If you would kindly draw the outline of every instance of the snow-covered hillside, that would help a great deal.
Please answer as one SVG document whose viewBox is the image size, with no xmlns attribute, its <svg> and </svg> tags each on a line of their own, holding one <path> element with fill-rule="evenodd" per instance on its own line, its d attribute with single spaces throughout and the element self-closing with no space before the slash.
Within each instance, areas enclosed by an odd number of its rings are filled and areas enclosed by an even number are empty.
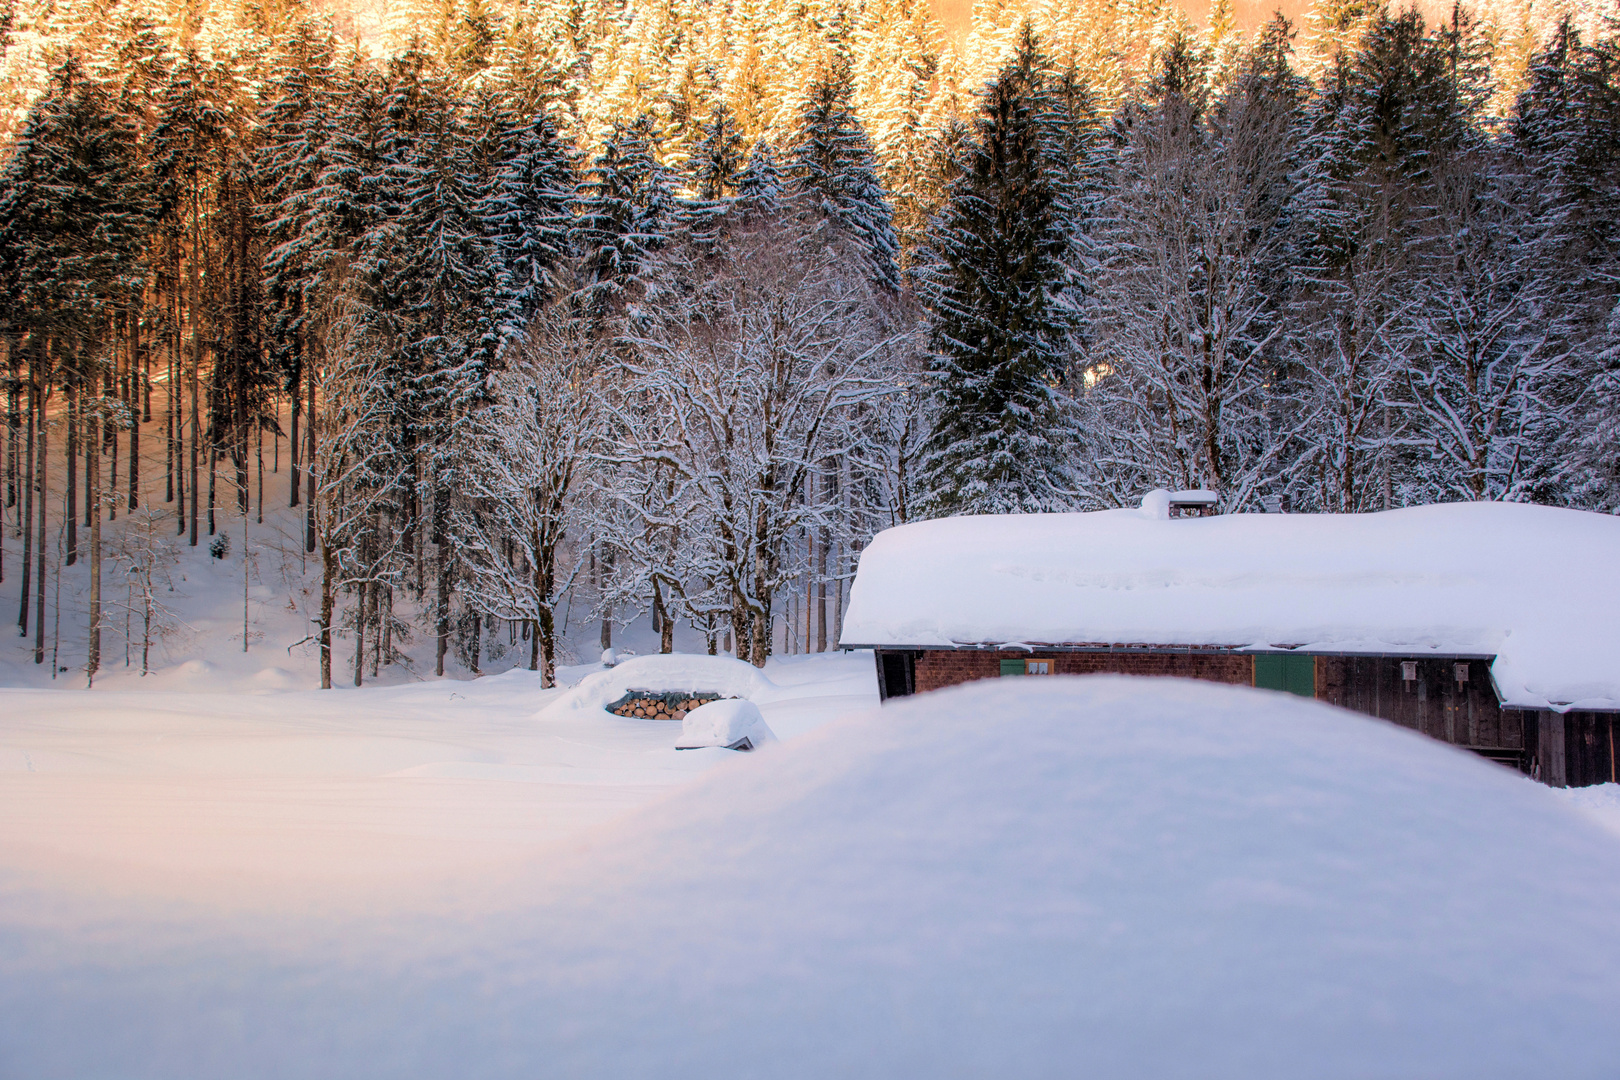
<svg viewBox="0 0 1620 1080">
<path fill-rule="evenodd" d="M 232 508 L 218 510 L 219 534 L 230 538 L 224 558 L 210 555 L 211 538 L 204 532 L 196 548 L 173 534 L 173 515 L 158 502 L 155 538 L 171 556 L 157 599 L 169 612 L 149 654 L 152 673 L 142 677 L 140 611 L 110 555 L 104 573 L 106 616 L 102 668 L 95 680 L 97 688 L 247 693 L 319 686 L 319 656 L 311 636 L 320 605 L 319 558 L 303 551 L 303 513 L 268 497 L 264 523 L 258 523 L 256 501 L 244 534 L 242 517 Z M 88 559 L 67 567 L 55 550 L 49 553 L 44 663 L 36 664 L 33 606 L 28 637 L 0 630 L 0 686 L 81 687 L 85 685 Z M 600 655 L 600 623 L 588 617 L 591 599 L 582 588 L 580 599 L 560 612 L 561 664 L 593 664 Z M 367 684 L 396 685 L 433 677 L 434 640 L 420 636 L 394 642 L 404 659 L 364 677 Z M 487 674 L 528 665 L 529 643 L 510 639 L 505 625 L 484 638 L 480 667 Z M 21 590 L 18 540 L 7 535 L 0 607 L 7 628 L 14 626 Z M 615 628 L 614 644 L 625 655 L 658 652 L 659 641 L 645 616 Z M 341 627 L 334 637 L 334 684 L 352 686 L 352 640 Z M 701 652 L 705 640 L 688 627 L 676 625 L 675 648 Z M 132 526 L 130 513 L 105 525 L 109 553 Z M 447 658 L 447 678 L 465 680 L 474 676 L 452 651 Z M 285 493 L 286 475 L 269 474 L 266 491 Z M 161 459 L 148 463 L 151 476 L 160 476 Z M 411 614 L 407 598 L 400 596 L 399 613 Z M 248 649 L 243 648 L 245 608 Z"/>
<path fill-rule="evenodd" d="M 925 695 L 801 732 L 752 754 L 668 749 L 677 726 L 539 709 L 548 696 L 519 674 L 464 683 L 249 698 L 9 693 L 0 768 L 0 1060 L 7 1075 L 46 1077 L 823 1077 L 827 1076 L 1600 1077 L 1612 1067 L 1613 1002 L 1620 997 L 1620 842 L 1555 794 L 1494 765 L 1390 725 L 1269 692 L 1126 678 L 1007 680 Z M 837 713 L 871 689 L 855 658 L 816 658 L 766 670 L 784 700 L 763 710 L 783 730 L 781 707 Z"/>
</svg>

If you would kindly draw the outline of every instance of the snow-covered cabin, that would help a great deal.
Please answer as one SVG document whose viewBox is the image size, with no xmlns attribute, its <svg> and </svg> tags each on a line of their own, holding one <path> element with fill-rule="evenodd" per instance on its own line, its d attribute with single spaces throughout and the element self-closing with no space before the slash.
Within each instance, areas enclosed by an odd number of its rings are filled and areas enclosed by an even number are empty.
<svg viewBox="0 0 1620 1080">
<path fill-rule="evenodd" d="M 1171 518 L 1165 492 L 1146 496 L 1142 508 L 1073 514 L 961 517 L 905 525 L 881 533 L 862 555 L 841 635 L 845 648 L 874 648 L 884 698 L 990 677 L 1101 672 L 1174 675 L 1288 690 L 1399 723 L 1518 767 L 1556 786 L 1615 780 L 1616 713 L 1620 711 L 1620 518 L 1573 510 L 1505 503 L 1446 504 L 1358 515 L 1250 514 Z"/>
</svg>

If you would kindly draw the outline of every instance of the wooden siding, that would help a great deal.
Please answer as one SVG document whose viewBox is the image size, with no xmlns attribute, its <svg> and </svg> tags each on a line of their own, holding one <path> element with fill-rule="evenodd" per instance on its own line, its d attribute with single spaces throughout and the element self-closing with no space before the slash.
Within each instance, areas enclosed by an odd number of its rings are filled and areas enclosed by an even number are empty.
<svg viewBox="0 0 1620 1080">
<path fill-rule="evenodd" d="M 1339 656 L 1316 657 L 1317 698 L 1351 710 L 1379 717 L 1456 745 L 1485 750 L 1521 752 L 1525 749 L 1524 725 L 1518 713 L 1500 709 L 1490 677 L 1488 660 L 1421 659 L 1404 661 L 1400 658 Z M 1466 662 L 1469 679 L 1459 685 L 1454 676 L 1454 665 Z M 1417 678 L 1408 682 L 1402 678 L 1402 662 L 1415 663 Z"/>
</svg>

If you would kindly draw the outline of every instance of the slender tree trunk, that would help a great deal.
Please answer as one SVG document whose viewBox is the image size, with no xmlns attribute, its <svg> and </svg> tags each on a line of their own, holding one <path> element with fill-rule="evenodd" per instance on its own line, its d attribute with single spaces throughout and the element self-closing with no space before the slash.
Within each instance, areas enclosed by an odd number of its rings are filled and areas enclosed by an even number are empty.
<svg viewBox="0 0 1620 1080">
<path fill-rule="evenodd" d="M 827 586 L 829 537 L 824 530 L 820 543 L 817 547 L 817 574 L 818 578 L 816 596 L 816 651 L 822 653 L 827 652 L 828 640 L 828 590 Z"/>
<path fill-rule="evenodd" d="M 673 650 L 673 624 L 669 617 L 662 596 L 662 592 L 659 581 L 655 578 L 653 582 L 654 594 L 653 598 L 654 620 L 658 627 L 660 635 L 660 654 L 671 654 Z"/>
<path fill-rule="evenodd" d="M 193 191 L 193 238 L 191 256 L 188 262 L 190 281 L 188 310 L 191 326 L 191 360 L 189 374 L 189 406 L 191 429 L 188 464 L 189 479 L 187 484 L 190 494 L 189 517 L 189 543 L 193 548 L 199 543 L 199 441 L 203 434 L 199 404 L 200 400 L 199 386 L 202 344 L 197 263 L 201 255 L 201 246 L 198 221 L 197 193 Z"/>
<path fill-rule="evenodd" d="M 144 416 L 141 407 L 142 390 L 144 382 L 141 360 L 140 337 L 140 315 L 138 311 L 130 315 L 129 361 L 130 365 L 131 395 L 129 404 L 131 422 L 129 444 L 128 471 L 128 495 L 127 508 L 131 511 L 139 508 L 140 437 L 142 421 L 150 419 L 149 415 Z"/>
<path fill-rule="evenodd" d="M 119 453 L 118 427 L 113 417 L 104 415 L 98 424 L 92 424 L 91 429 L 99 434 L 93 451 L 108 458 L 108 472 L 107 491 L 116 491 L 118 483 L 117 469 Z M 107 373 L 104 382 L 104 397 L 112 398 L 119 394 L 117 370 L 119 349 L 113 350 L 114 370 Z M 116 499 L 108 499 L 107 504 L 109 520 L 116 520 L 118 505 Z M 101 475 L 101 467 L 98 461 L 95 471 L 99 484 Z M 99 514 L 101 491 L 97 489 L 97 505 Z"/>
<path fill-rule="evenodd" d="M 76 377 L 70 375 L 66 380 L 66 434 L 65 489 L 66 565 L 73 566 L 77 561 L 77 462 L 79 450 L 80 420 L 78 405 L 79 396 Z M 94 441 L 85 435 L 87 461 L 92 451 L 88 445 Z M 90 500 L 87 492 L 86 505 L 86 525 L 89 524 L 90 511 L 89 506 Z"/>
<path fill-rule="evenodd" d="M 8 509 L 16 507 L 18 503 L 19 432 L 21 421 L 19 410 L 20 378 L 16 343 L 7 341 L 7 366 L 8 376 L 7 387 L 6 496 L 5 505 Z"/>
<path fill-rule="evenodd" d="M 249 537 L 249 529 L 247 516 L 244 512 L 242 519 L 242 549 L 241 554 L 243 569 L 243 653 L 249 652 L 250 634 L 249 608 L 250 590 L 250 582 L 249 575 L 250 565 L 248 541 Z"/>
<path fill-rule="evenodd" d="M 318 630 L 321 688 L 329 690 L 332 686 L 331 641 L 331 629 L 333 609 L 333 582 L 335 555 L 323 541 L 321 546 L 322 574 L 320 620 Z"/>
<path fill-rule="evenodd" d="M 92 454 L 88 463 L 86 483 L 93 495 L 94 508 L 90 528 L 90 570 L 89 635 L 87 655 L 87 685 L 92 687 L 101 662 L 102 582 L 101 542 L 102 536 L 102 515 L 100 511 L 100 454 Z"/>
<path fill-rule="evenodd" d="M 290 394 L 289 473 L 290 477 L 289 494 L 289 507 L 298 507 L 300 499 L 299 415 L 301 404 L 301 392 L 302 380 L 299 372 L 293 379 Z"/>
<path fill-rule="evenodd" d="M 306 440 L 305 468 L 307 485 L 306 498 L 307 505 L 306 520 L 306 551 L 314 552 L 316 540 L 315 519 L 316 486 L 315 471 L 317 444 L 315 417 L 316 413 L 316 377 L 312 357 L 306 355 L 305 360 L 308 380 L 306 398 Z"/>
<path fill-rule="evenodd" d="M 23 498 L 24 506 L 22 518 L 23 547 L 22 566 L 21 599 L 18 621 L 20 636 L 27 638 L 29 623 L 29 606 L 31 598 L 34 504 L 34 466 L 36 434 L 37 388 L 33 378 L 33 362 L 30 358 L 30 377 L 27 389 L 26 412 L 26 444 L 23 483 Z"/>
<path fill-rule="evenodd" d="M 436 609 L 436 629 L 437 639 L 435 669 L 435 675 L 443 676 L 449 636 L 450 566 L 447 531 L 448 491 L 440 486 L 436 476 L 433 509 L 433 539 L 435 551 L 437 586 Z"/>
<path fill-rule="evenodd" d="M 176 440 L 178 427 L 176 414 L 177 394 L 176 355 L 178 351 L 178 330 L 174 330 L 168 337 L 166 350 L 168 371 L 165 386 L 166 417 L 164 427 L 165 455 L 165 502 L 173 503 L 177 497 L 176 484 Z M 178 512 L 183 513 L 183 508 L 177 508 Z"/>
<path fill-rule="evenodd" d="M 600 633 L 600 647 L 605 651 L 612 647 L 612 605 L 604 604 Z M 600 580 L 603 588 L 611 578 L 614 564 L 614 557 L 611 547 L 604 547 L 600 561 Z"/>
<path fill-rule="evenodd" d="M 218 447 L 210 438 L 208 452 L 208 486 L 207 523 L 208 535 L 213 536 L 216 531 L 216 494 Z"/>
<path fill-rule="evenodd" d="M 369 583 L 362 582 L 359 587 L 355 607 L 355 651 L 353 665 L 353 685 L 359 687 L 363 685 L 365 626 L 367 619 L 367 597 L 369 589 Z"/>
<path fill-rule="evenodd" d="M 42 378 L 37 392 L 39 417 L 38 424 L 37 468 L 38 502 L 39 511 L 36 547 L 35 664 L 43 664 L 45 657 L 44 645 L 47 573 L 47 527 L 49 499 L 48 494 L 48 434 L 47 413 L 49 397 L 43 378 L 46 373 L 41 371 Z M 70 519 L 74 510 L 70 506 L 69 513 Z"/>
<path fill-rule="evenodd" d="M 263 523 L 264 499 L 263 426 L 261 421 L 256 427 L 257 498 L 257 523 Z M 244 505 L 244 514 L 247 509 Z"/>
</svg>

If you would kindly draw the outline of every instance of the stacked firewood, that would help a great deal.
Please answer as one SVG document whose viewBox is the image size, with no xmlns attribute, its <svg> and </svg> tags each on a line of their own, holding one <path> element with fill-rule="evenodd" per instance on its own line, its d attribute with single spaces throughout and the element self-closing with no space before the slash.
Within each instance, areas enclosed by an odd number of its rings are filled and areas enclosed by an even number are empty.
<svg viewBox="0 0 1620 1080">
<path fill-rule="evenodd" d="M 702 693 L 631 691 L 618 701 L 608 706 L 610 712 L 621 717 L 679 721 L 684 719 L 687 713 L 703 705 L 720 699 L 720 694 Z"/>
</svg>

